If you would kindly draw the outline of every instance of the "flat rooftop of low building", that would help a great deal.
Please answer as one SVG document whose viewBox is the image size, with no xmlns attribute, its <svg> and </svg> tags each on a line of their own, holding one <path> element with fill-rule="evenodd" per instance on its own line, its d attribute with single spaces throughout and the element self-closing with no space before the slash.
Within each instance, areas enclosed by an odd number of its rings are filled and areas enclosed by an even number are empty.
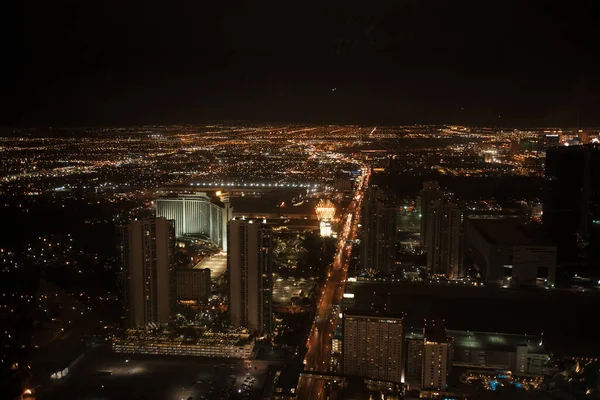
<svg viewBox="0 0 600 400">
<path fill-rule="evenodd" d="M 425 322 L 424 334 L 425 338 L 428 342 L 444 343 L 448 342 L 448 337 L 445 325 L 443 321 L 430 320 Z"/>
<path fill-rule="evenodd" d="M 348 312 L 344 314 L 344 319 L 349 320 L 359 319 L 374 320 L 380 322 L 402 323 L 403 319 L 403 315 L 392 315 L 388 313 L 380 313 L 382 314 L 362 312 L 358 313 L 352 313 L 352 311 L 348 311 Z"/>
<path fill-rule="evenodd" d="M 526 245 L 541 244 L 530 231 L 528 231 L 517 219 L 480 219 L 474 218 L 468 220 L 471 225 L 490 243 L 496 245 L 504 245 L 508 246 L 519 245 Z"/>
<path fill-rule="evenodd" d="M 267 225 L 271 226 L 275 229 L 286 228 L 293 231 L 298 230 L 304 230 L 319 229 L 319 221 L 316 219 L 267 219 Z"/>
<path fill-rule="evenodd" d="M 231 345 L 242 346 L 249 343 L 251 335 L 243 333 L 217 333 L 204 331 L 203 329 L 183 329 L 171 328 L 173 329 L 158 331 L 147 331 L 143 329 L 128 329 L 122 337 L 116 340 L 127 341 L 132 341 L 138 343 L 150 342 L 151 343 L 161 343 L 199 345 Z"/>
<path fill-rule="evenodd" d="M 199 263 L 194 266 L 194 269 L 202 269 L 206 268 L 210 269 L 211 273 L 211 279 L 215 280 L 222 276 L 226 270 L 227 266 L 227 254 L 220 253 L 209 257 L 202 259 Z"/>
<path fill-rule="evenodd" d="M 541 340 L 541 336 L 522 334 L 512 334 L 484 332 L 462 331 L 457 331 L 449 330 L 447 332 L 450 337 L 454 338 L 454 347 L 477 349 L 492 351 L 516 351 L 518 345 L 526 345 L 529 353 L 547 354 L 547 350 L 540 344 Z"/>
<path fill-rule="evenodd" d="M 165 190 L 164 193 L 156 198 L 160 200 L 179 199 L 205 199 L 214 204 L 218 205 L 222 207 L 224 206 L 222 202 L 218 196 L 214 196 L 214 193 L 210 193 L 202 191 L 193 191 L 187 190 L 173 191 L 169 191 Z"/>
<path fill-rule="evenodd" d="M 287 392 L 291 389 L 296 389 L 298 385 L 300 374 L 303 370 L 302 364 L 297 365 L 285 365 L 281 370 L 278 376 L 277 382 L 275 386 L 281 388 Z"/>
<path fill-rule="evenodd" d="M 265 214 L 280 214 L 284 215 L 305 214 L 315 214 L 316 201 L 313 199 L 292 203 L 292 196 L 263 196 L 259 198 L 247 196 L 249 197 L 235 197 L 230 199 L 234 214 L 246 214 L 250 215 Z"/>
<path fill-rule="evenodd" d="M 456 348 L 489 351 L 516 351 L 518 345 L 527 345 L 527 349 L 529 353 L 538 354 L 546 354 L 547 351 L 543 345 L 540 345 L 541 339 L 541 335 L 521 334 L 515 334 L 491 332 L 463 331 L 459 330 L 447 330 L 446 335 L 454 342 L 453 347 Z M 408 328 L 405 332 L 406 339 L 423 339 L 423 328 Z"/>
</svg>

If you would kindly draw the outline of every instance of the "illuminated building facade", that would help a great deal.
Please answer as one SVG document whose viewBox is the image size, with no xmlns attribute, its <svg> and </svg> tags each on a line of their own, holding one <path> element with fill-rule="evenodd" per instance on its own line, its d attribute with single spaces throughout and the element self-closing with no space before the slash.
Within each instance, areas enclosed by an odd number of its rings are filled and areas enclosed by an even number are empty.
<svg viewBox="0 0 600 400">
<path fill-rule="evenodd" d="M 422 389 L 445 390 L 447 387 L 447 379 L 450 371 L 451 359 L 451 349 L 443 323 L 437 323 L 434 321 L 427 321 L 424 330 L 423 368 Z"/>
<path fill-rule="evenodd" d="M 113 351 L 117 353 L 159 355 L 169 355 L 227 358 L 249 359 L 254 349 L 254 342 L 250 339 L 249 335 L 239 334 L 211 333 L 204 333 L 198 337 L 181 339 L 178 335 L 176 340 L 164 334 L 154 333 L 144 330 L 129 330 L 121 337 L 120 337 L 113 339 L 112 346 Z"/>
<path fill-rule="evenodd" d="M 172 270 L 175 238 L 173 221 L 162 218 L 151 218 L 131 221 L 126 225 L 118 226 L 119 246 L 118 250 L 122 281 L 124 316 L 128 327 L 138 327 L 153 323 L 160 324 L 169 322 L 174 293 L 173 288 Z"/>
<path fill-rule="evenodd" d="M 320 222 L 320 235 L 323 237 L 331 237 L 333 233 L 332 228 L 332 221 L 335 215 L 336 210 L 334 205 L 330 200 L 326 199 L 327 200 L 321 200 L 317 205 L 315 209 L 318 218 Z"/>
<path fill-rule="evenodd" d="M 232 327 L 244 327 L 252 331 L 262 333 L 271 333 L 273 329 L 272 302 L 273 287 L 272 278 L 272 229 L 265 224 L 251 220 L 231 220 L 228 225 L 228 233 L 230 248 L 228 254 L 229 288 L 229 309 Z"/>
<path fill-rule="evenodd" d="M 354 375 L 383 381 L 400 383 L 402 379 L 403 361 L 402 355 L 403 347 L 403 331 L 401 318 L 389 318 L 373 316 L 345 315 L 343 319 L 343 335 L 342 370 L 345 375 Z"/>
<path fill-rule="evenodd" d="M 214 244 L 227 252 L 227 237 L 226 233 L 227 223 L 232 217 L 232 209 L 227 197 L 223 197 L 223 205 L 221 206 L 212 202 L 205 192 L 197 192 L 190 194 L 180 194 L 176 196 L 166 196 L 157 198 L 156 203 L 156 213 L 157 217 L 163 217 L 167 219 L 171 219 L 175 221 L 175 233 L 177 238 L 187 235 L 200 235 L 204 236 Z"/>
</svg>

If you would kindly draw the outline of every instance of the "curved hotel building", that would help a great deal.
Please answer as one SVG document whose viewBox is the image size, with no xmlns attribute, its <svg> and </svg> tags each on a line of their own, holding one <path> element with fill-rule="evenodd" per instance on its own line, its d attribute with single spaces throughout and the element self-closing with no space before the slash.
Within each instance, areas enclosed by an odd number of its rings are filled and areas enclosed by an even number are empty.
<svg viewBox="0 0 600 400">
<path fill-rule="evenodd" d="M 180 237 L 188 235 L 204 235 L 213 243 L 227 252 L 227 223 L 232 217 L 232 209 L 227 198 L 223 202 L 223 206 L 213 203 L 204 191 L 188 194 L 181 194 L 174 196 L 165 196 L 157 198 L 156 205 L 156 213 L 157 217 L 162 217 L 175 221 L 175 233 L 176 237 Z"/>
</svg>

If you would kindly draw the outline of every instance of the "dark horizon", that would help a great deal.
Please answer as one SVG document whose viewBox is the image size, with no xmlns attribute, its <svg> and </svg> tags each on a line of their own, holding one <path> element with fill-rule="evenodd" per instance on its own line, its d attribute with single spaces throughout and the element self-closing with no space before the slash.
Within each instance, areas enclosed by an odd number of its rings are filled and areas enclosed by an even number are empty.
<svg viewBox="0 0 600 400">
<path fill-rule="evenodd" d="M 290 9 L 273 2 L 200 5 L 186 1 L 166 5 L 158 2 L 105 2 L 101 5 L 64 1 L 51 3 L 35 2 L 26 9 L 16 9 L 5 36 L 17 39 L 8 43 L 2 95 L 2 126 L 70 126 L 166 124 L 194 124 L 209 120 L 296 121 L 307 123 L 356 124 L 367 125 L 452 124 L 509 127 L 570 126 L 600 126 L 600 81 L 596 72 L 600 67 L 600 44 L 595 40 L 594 23 L 600 15 L 600 4 L 589 0 L 561 6 L 523 2 L 455 4 L 411 1 L 355 7 L 346 3 L 337 7 L 308 3 Z"/>
</svg>

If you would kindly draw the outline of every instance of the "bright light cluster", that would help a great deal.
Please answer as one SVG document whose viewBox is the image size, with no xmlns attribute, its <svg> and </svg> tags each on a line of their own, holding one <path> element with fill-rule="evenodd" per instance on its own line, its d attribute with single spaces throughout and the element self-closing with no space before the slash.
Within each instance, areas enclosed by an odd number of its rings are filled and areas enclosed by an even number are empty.
<svg viewBox="0 0 600 400">
<path fill-rule="evenodd" d="M 334 216 L 336 211 L 335 207 L 331 201 L 327 199 L 319 201 L 315 209 L 317 216 L 319 220 L 332 220 Z"/>
<path fill-rule="evenodd" d="M 331 225 L 331 221 L 335 215 L 336 208 L 331 201 L 327 199 L 319 201 L 315 209 L 318 218 L 320 222 L 320 235 L 323 237 L 331 237 L 333 233 Z"/>
</svg>

